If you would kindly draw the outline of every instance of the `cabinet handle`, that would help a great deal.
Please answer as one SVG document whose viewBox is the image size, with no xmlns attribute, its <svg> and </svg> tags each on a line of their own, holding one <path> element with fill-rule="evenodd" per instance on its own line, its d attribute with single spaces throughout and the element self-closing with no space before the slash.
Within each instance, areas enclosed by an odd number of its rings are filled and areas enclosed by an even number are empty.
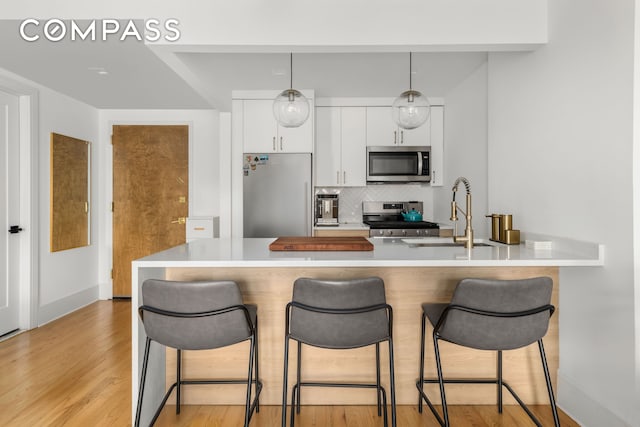
<svg viewBox="0 0 640 427">
<path fill-rule="evenodd" d="M 400 144 L 403 144 L 404 140 L 404 131 L 401 131 L 401 135 Z"/>
<path fill-rule="evenodd" d="M 397 131 L 394 131 L 394 144 L 397 144 Z"/>
<path fill-rule="evenodd" d="M 346 184 L 346 171 L 343 171 L 343 184 Z"/>
<path fill-rule="evenodd" d="M 339 171 L 337 171 L 336 174 L 336 183 L 338 184 L 340 183 L 339 178 Z"/>
<path fill-rule="evenodd" d="M 437 183 L 436 176 L 436 172 L 435 168 L 432 172 L 431 181 L 432 185 L 434 183 Z"/>
<path fill-rule="evenodd" d="M 276 138 L 277 137 L 273 136 L 273 151 L 277 150 L 276 149 Z"/>
<path fill-rule="evenodd" d="M 283 148 L 283 138 L 284 137 L 280 136 L 280 149 L 282 152 Z"/>
</svg>

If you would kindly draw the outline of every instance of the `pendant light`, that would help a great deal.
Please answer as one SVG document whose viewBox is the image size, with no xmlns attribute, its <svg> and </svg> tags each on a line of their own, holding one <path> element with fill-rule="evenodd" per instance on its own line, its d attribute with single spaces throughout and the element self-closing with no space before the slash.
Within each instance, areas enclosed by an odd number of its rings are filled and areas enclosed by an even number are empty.
<svg viewBox="0 0 640 427">
<path fill-rule="evenodd" d="M 430 105 L 427 99 L 418 91 L 412 90 L 412 54 L 410 51 L 409 56 L 409 90 L 404 92 L 393 101 L 392 108 L 392 115 L 393 119 L 399 127 L 406 129 L 414 129 L 424 124 L 430 116 Z"/>
<path fill-rule="evenodd" d="M 308 99 L 299 91 L 292 88 L 292 52 L 290 55 L 290 88 L 280 93 L 275 99 L 273 103 L 273 113 L 276 120 L 282 127 L 293 128 L 301 126 L 307 119 L 309 115 L 310 109 Z"/>
</svg>

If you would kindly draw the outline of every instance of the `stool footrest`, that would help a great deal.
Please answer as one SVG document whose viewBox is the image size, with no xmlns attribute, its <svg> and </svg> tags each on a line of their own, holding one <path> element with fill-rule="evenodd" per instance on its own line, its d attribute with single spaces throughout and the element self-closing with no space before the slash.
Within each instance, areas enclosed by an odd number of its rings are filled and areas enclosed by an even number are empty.
<svg viewBox="0 0 640 427">
<path fill-rule="evenodd" d="M 527 414 L 538 427 L 544 427 L 540 422 L 508 383 L 504 381 L 500 382 L 498 378 L 492 379 L 480 379 L 466 378 L 464 379 L 443 379 L 441 383 L 448 384 L 492 384 L 497 385 L 501 383 L 510 393 Z M 444 422 L 424 391 L 420 380 L 416 380 L 416 386 L 421 397 L 429 407 L 441 426 L 445 426 L 445 422 Z M 426 378 L 422 380 L 422 384 L 438 384 L 441 382 L 436 378 Z"/>
</svg>

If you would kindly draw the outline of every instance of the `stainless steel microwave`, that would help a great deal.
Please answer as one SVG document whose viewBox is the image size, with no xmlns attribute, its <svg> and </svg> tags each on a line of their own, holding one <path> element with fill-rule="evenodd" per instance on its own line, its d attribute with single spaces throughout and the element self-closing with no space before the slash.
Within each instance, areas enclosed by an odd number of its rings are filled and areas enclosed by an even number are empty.
<svg viewBox="0 0 640 427">
<path fill-rule="evenodd" d="M 426 182 L 430 182 L 430 146 L 369 146 L 367 149 L 367 183 L 395 183 Z"/>
</svg>

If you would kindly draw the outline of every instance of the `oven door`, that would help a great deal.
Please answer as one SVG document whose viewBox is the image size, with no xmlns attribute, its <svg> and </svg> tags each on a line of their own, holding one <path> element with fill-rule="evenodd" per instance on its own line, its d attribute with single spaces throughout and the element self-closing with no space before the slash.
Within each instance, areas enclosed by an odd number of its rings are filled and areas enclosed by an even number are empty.
<svg viewBox="0 0 640 427">
<path fill-rule="evenodd" d="M 385 183 L 430 182 L 430 168 L 429 161 L 430 147 L 367 147 L 367 183 Z"/>
</svg>

